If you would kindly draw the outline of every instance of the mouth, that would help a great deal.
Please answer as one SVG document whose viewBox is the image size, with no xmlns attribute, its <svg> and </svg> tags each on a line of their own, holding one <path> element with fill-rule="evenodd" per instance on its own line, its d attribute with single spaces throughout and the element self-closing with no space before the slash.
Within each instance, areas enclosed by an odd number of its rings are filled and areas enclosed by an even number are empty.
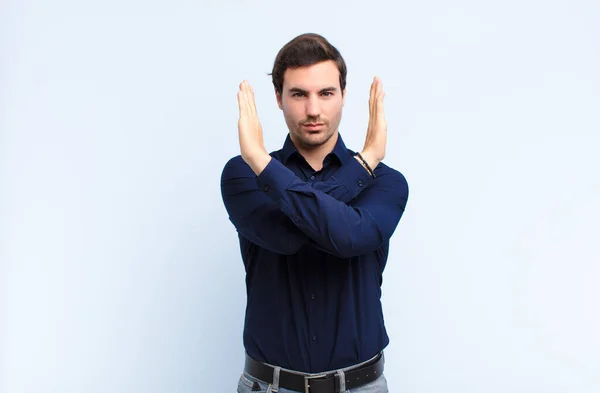
<svg viewBox="0 0 600 393">
<path fill-rule="evenodd" d="M 324 124 L 322 123 L 306 123 L 302 125 L 305 128 L 312 131 L 318 130 L 323 127 Z"/>
</svg>

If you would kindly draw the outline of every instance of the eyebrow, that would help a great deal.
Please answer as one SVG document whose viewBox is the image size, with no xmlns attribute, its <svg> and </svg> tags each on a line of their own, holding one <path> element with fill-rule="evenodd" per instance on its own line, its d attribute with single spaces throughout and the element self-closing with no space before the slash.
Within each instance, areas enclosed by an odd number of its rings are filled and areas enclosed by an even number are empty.
<svg viewBox="0 0 600 393">
<path fill-rule="evenodd" d="M 305 90 L 300 88 L 294 87 L 292 88 L 290 88 L 289 92 L 292 93 L 297 93 L 308 94 L 308 91 Z M 337 87 L 333 86 L 329 86 L 329 87 L 324 88 L 319 91 L 319 94 L 326 92 L 334 92 L 338 90 Z"/>
</svg>

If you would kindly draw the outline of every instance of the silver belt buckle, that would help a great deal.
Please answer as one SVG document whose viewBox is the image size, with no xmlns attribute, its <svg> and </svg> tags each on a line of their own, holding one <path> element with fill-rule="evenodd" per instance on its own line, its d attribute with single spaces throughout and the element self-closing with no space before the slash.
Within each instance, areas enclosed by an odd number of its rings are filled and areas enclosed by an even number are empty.
<svg viewBox="0 0 600 393">
<path fill-rule="evenodd" d="M 304 378 L 304 382 L 305 386 L 304 393 L 310 393 L 310 386 L 309 381 L 313 379 L 316 379 L 321 378 L 327 376 L 327 374 L 318 374 L 320 375 L 309 376 L 305 376 Z"/>
</svg>

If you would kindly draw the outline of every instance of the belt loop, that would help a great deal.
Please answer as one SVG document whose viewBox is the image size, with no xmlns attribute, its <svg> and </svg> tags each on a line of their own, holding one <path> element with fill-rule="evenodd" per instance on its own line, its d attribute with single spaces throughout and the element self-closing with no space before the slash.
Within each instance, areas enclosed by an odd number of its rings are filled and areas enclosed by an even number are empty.
<svg viewBox="0 0 600 393">
<path fill-rule="evenodd" d="M 345 392 L 346 390 L 346 385 L 345 374 L 343 370 L 338 370 L 336 373 L 337 376 L 339 380 L 340 392 L 341 393 Z"/>
<path fill-rule="evenodd" d="M 271 391 L 276 393 L 278 391 L 279 387 L 279 383 L 280 373 L 281 367 L 276 367 L 278 366 L 274 367 L 273 376 L 273 382 Z"/>
</svg>

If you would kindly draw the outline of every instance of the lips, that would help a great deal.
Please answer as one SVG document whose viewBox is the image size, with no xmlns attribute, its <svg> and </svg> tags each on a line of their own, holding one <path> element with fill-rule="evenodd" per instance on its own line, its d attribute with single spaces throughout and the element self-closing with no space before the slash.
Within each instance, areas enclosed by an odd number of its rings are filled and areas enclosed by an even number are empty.
<svg viewBox="0 0 600 393">
<path fill-rule="evenodd" d="M 311 130 L 315 130 L 320 128 L 325 124 L 321 123 L 307 123 L 303 124 L 304 127 Z"/>
</svg>

